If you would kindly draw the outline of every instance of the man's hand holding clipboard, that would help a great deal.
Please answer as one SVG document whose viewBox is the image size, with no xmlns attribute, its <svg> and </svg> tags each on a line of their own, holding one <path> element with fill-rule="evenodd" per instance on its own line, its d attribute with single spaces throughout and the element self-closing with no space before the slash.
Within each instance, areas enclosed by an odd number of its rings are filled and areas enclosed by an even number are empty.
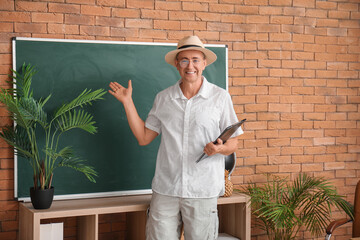
<svg viewBox="0 0 360 240">
<path fill-rule="evenodd" d="M 244 119 L 239 122 L 234 124 L 227 127 L 213 143 L 216 144 L 217 144 L 217 139 L 221 139 L 223 143 L 224 144 L 236 131 L 246 120 L 247 119 Z M 203 153 L 196 162 L 197 163 L 206 158 L 208 156 L 204 153 Z"/>
</svg>

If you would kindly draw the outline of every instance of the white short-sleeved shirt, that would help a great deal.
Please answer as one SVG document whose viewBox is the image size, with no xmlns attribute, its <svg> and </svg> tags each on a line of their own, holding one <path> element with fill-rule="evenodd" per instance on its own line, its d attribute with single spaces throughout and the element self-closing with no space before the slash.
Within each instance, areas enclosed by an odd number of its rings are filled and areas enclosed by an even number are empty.
<svg viewBox="0 0 360 240">
<path fill-rule="evenodd" d="M 161 134 L 161 141 L 157 157 L 155 174 L 152 183 L 152 190 L 158 193 L 165 195 L 187 198 L 207 198 L 221 196 L 224 192 L 224 155 L 217 154 L 207 158 L 198 163 L 195 162 L 203 152 L 205 145 L 210 142 L 215 140 L 226 127 L 237 122 L 238 120 L 234 110 L 230 95 L 227 91 L 209 82 L 203 76 L 203 83 L 197 95 L 189 99 L 184 96 L 180 88 L 180 81 L 157 94 L 152 108 L 148 115 L 145 123 L 147 128 Z M 233 137 L 244 133 L 240 127 L 237 132 L 234 133 Z"/>
</svg>

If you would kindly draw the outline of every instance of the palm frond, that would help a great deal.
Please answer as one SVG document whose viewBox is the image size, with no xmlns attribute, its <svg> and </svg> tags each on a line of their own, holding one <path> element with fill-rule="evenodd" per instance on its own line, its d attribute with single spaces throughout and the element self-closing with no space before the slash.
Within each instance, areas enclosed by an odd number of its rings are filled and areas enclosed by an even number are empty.
<svg viewBox="0 0 360 240">
<path fill-rule="evenodd" d="M 92 134 L 96 133 L 97 128 L 94 126 L 95 122 L 96 121 L 91 121 L 93 120 L 93 116 L 83 110 L 76 111 L 74 108 L 73 110 L 69 111 L 65 114 L 61 115 L 56 121 L 57 125 L 61 132 L 64 132 L 74 128 L 79 128 L 84 130 Z"/>
<path fill-rule="evenodd" d="M 55 119 L 73 109 L 78 107 L 82 107 L 85 105 L 91 105 L 92 101 L 103 99 L 102 96 L 106 93 L 103 89 L 99 89 L 94 91 L 85 89 L 81 94 L 69 103 L 65 104 L 62 105 L 54 114 L 54 119 Z"/>
<path fill-rule="evenodd" d="M 24 98 L 20 99 L 20 103 L 18 107 L 19 111 L 20 115 L 21 113 L 22 118 L 32 122 L 36 122 L 40 123 L 43 127 L 45 130 L 47 126 L 47 114 L 44 110 L 42 106 L 44 105 L 33 98 L 31 97 L 29 98 Z"/>
<path fill-rule="evenodd" d="M 54 169 L 57 167 L 68 167 L 73 169 L 82 173 L 92 182 L 96 183 L 96 181 L 94 177 L 98 176 L 96 171 L 95 171 L 94 167 L 93 167 L 83 163 L 85 162 L 84 160 L 80 160 L 77 158 L 68 158 L 61 160 L 59 163 Z"/>
<path fill-rule="evenodd" d="M 31 145 L 26 131 L 21 127 L 17 125 L 16 127 L 9 126 L 5 126 L 0 133 L 0 137 L 16 150 L 15 153 L 20 156 L 24 157 L 28 159 L 33 157 L 33 154 L 31 150 Z"/>
<path fill-rule="evenodd" d="M 32 78 L 37 72 L 35 69 L 35 67 L 30 65 L 31 64 L 26 65 L 24 62 L 21 69 L 21 72 L 17 72 L 17 71 L 12 69 L 13 75 L 8 76 L 16 81 L 12 82 L 16 85 L 16 89 L 13 89 L 14 93 L 16 93 L 16 97 L 22 97 L 26 98 L 34 96 L 33 95 L 33 91 L 31 90 Z"/>
<path fill-rule="evenodd" d="M 298 231 L 303 226 L 315 236 L 319 236 L 330 221 L 332 207 L 336 207 L 340 210 L 345 211 L 349 216 L 353 218 L 353 209 L 352 205 L 343 199 L 343 196 L 337 194 L 336 188 L 327 180 L 323 178 L 309 176 L 306 174 L 300 174 L 293 182 L 286 181 L 286 178 L 280 178 L 276 176 L 268 177 L 267 182 L 259 185 L 251 183 L 246 187 L 241 188 L 239 191 L 248 195 L 251 197 L 250 203 L 252 211 L 257 220 L 261 222 L 263 227 L 271 237 L 270 239 L 293 239 Z"/>
</svg>

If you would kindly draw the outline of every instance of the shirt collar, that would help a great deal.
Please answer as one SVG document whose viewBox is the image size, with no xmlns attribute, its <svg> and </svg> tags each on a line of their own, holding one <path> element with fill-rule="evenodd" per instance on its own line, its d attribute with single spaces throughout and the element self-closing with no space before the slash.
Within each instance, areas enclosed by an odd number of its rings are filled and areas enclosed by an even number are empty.
<svg viewBox="0 0 360 240">
<path fill-rule="evenodd" d="M 209 83 L 205 77 L 203 76 L 202 75 L 203 82 L 200 89 L 198 93 L 195 97 L 198 96 L 200 96 L 206 99 L 207 98 L 209 97 Z M 175 84 L 172 95 L 172 99 L 177 99 L 181 98 L 182 99 L 186 99 L 182 92 L 180 87 L 181 79 Z"/>
</svg>

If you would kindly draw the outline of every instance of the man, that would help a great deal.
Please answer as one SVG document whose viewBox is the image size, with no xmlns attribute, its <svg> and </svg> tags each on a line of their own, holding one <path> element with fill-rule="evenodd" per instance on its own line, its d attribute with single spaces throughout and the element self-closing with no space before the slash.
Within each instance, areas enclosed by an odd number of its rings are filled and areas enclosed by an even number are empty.
<svg viewBox="0 0 360 240">
<path fill-rule="evenodd" d="M 197 36 L 188 36 L 179 41 L 177 49 L 170 52 L 165 56 L 166 62 L 177 68 L 181 78 L 176 84 L 158 93 L 145 123 L 139 116 L 132 100 L 132 85 L 130 80 L 127 89 L 115 82 L 111 82 L 109 92 L 123 104 L 131 130 L 141 146 L 151 143 L 161 132 L 161 141 L 157 157 L 155 174 L 152 183 L 153 194 L 146 229 L 146 237 L 150 240 L 166 240 L 179 239 L 182 223 L 184 227 L 185 239 L 199 240 L 204 239 L 217 239 L 218 226 L 217 205 L 217 197 L 224 194 L 224 156 L 233 153 L 237 148 L 237 136 L 243 133 L 240 128 L 225 144 L 218 138 L 216 144 L 212 143 L 226 127 L 238 121 L 234 111 L 230 95 L 224 90 L 215 85 L 208 82 L 202 74 L 206 67 L 216 60 L 216 55 L 205 47 Z M 196 161 L 203 152 L 210 156 L 197 164 Z"/>
</svg>

